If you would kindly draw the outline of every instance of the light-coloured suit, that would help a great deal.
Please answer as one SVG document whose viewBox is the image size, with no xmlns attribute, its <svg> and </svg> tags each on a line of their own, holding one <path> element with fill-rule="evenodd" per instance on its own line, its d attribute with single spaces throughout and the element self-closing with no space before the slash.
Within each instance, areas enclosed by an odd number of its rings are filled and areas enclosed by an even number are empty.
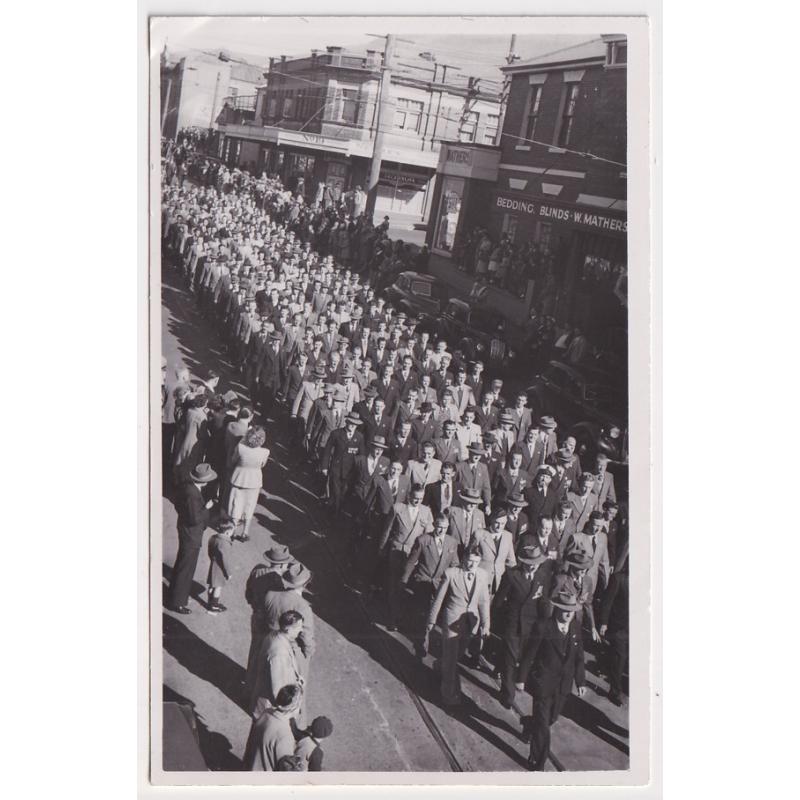
<svg viewBox="0 0 800 800">
<path fill-rule="evenodd" d="M 608 538 L 604 530 L 594 536 L 580 532 L 576 532 L 571 535 L 564 549 L 564 554 L 580 550 L 592 557 L 592 563 L 587 572 L 587 577 L 591 578 L 592 586 L 596 587 L 602 583 L 603 588 L 607 586 L 610 576 L 610 562 L 608 550 Z"/>
<path fill-rule="evenodd" d="M 441 477 L 441 463 L 438 459 L 434 458 L 428 467 L 422 462 L 413 460 L 409 462 L 406 472 L 410 479 L 412 485 L 418 483 L 424 486 L 439 481 Z"/>
<path fill-rule="evenodd" d="M 459 553 L 463 554 L 476 537 L 478 533 L 486 527 L 485 517 L 482 511 L 476 508 L 469 519 L 464 508 L 451 506 L 448 512 L 450 523 L 448 530 L 448 534 L 458 541 L 459 547 Z"/>
<path fill-rule="evenodd" d="M 441 667 L 441 690 L 443 701 L 448 704 L 457 703 L 460 695 L 460 680 L 458 672 L 458 660 L 480 629 L 488 631 L 490 627 L 490 613 L 489 576 L 478 566 L 473 577 L 468 579 L 466 570 L 455 566 L 446 570 L 431 607 L 428 617 L 428 625 L 435 625 L 441 611 L 442 648 Z"/>
<path fill-rule="evenodd" d="M 487 573 L 489 590 L 492 595 L 496 592 L 506 568 L 514 567 L 517 563 L 514 551 L 514 546 L 512 534 L 504 529 L 496 541 L 488 530 L 484 530 L 479 535 L 477 541 L 481 550 L 482 559 L 479 567 Z"/>
</svg>

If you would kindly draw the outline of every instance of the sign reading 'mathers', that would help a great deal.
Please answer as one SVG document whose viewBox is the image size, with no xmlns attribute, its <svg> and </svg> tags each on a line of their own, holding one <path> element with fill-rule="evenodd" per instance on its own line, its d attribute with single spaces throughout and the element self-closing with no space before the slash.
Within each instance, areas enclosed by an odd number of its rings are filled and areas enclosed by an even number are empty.
<svg viewBox="0 0 800 800">
<path fill-rule="evenodd" d="M 537 200 L 530 201 L 497 195 L 496 206 L 501 209 L 508 211 L 518 211 L 541 218 L 582 225 L 598 230 L 616 233 L 627 233 L 627 221 L 590 211 L 556 206 Z"/>
</svg>

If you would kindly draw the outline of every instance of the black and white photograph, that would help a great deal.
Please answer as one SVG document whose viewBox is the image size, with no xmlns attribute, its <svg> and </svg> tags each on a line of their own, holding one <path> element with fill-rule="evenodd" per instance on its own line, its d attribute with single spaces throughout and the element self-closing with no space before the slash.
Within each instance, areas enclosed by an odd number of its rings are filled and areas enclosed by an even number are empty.
<svg viewBox="0 0 800 800">
<path fill-rule="evenodd" d="M 648 362 L 649 302 L 646 24 L 626 18 L 170 17 L 150 17 L 150 360 L 160 362 L 160 425 L 151 407 L 150 653 L 151 780 L 158 785 L 289 783 L 271 772 L 305 772 L 304 783 L 413 782 L 428 774 L 446 783 L 461 773 L 505 783 L 628 783 L 648 771 L 650 742 L 651 560 Z"/>
</svg>

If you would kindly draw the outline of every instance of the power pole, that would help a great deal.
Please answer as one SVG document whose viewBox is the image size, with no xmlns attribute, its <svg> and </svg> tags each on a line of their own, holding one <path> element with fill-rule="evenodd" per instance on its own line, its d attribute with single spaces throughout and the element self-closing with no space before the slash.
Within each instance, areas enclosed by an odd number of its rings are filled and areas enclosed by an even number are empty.
<svg viewBox="0 0 800 800">
<path fill-rule="evenodd" d="M 395 42 L 395 34 L 387 34 L 386 39 L 380 81 L 374 145 L 367 190 L 367 200 L 365 214 L 368 220 L 372 221 L 375 209 L 384 143 L 384 123 L 388 115 L 388 104 L 390 92 L 392 61 Z"/>
<path fill-rule="evenodd" d="M 468 122 L 470 114 L 475 105 L 480 90 L 479 86 L 481 78 L 469 77 L 467 91 L 459 122 L 458 131 L 459 141 L 465 125 Z M 473 133 L 473 137 L 477 139 L 477 126 Z"/>
<path fill-rule="evenodd" d="M 504 75 L 503 84 L 501 93 L 498 126 L 498 137 L 496 144 L 500 145 L 500 139 L 502 133 L 510 89 L 511 77 L 507 71 Z M 520 58 L 515 52 L 516 40 L 516 34 L 512 34 L 511 37 L 509 51 L 505 61 L 509 65 Z"/>
</svg>

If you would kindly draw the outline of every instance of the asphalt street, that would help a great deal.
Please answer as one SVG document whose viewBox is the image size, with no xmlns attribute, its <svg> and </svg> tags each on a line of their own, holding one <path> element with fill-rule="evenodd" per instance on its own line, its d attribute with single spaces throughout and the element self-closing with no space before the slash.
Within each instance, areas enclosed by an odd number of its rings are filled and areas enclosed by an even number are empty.
<svg viewBox="0 0 800 800">
<path fill-rule="evenodd" d="M 204 606 L 208 558 L 203 548 L 196 573 L 190 616 L 163 610 L 163 653 L 164 699 L 192 702 L 198 718 L 201 749 L 210 770 L 239 770 L 250 723 L 242 694 L 250 634 L 250 610 L 243 597 L 247 575 L 271 543 L 284 544 L 313 571 L 309 598 L 316 614 L 317 649 L 311 665 L 307 705 L 309 719 L 322 714 L 334 721 L 334 734 L 324 742 L 326 771 L 524 771 L 528 747 L 521 738 L 520 713 L 530 714 L 530 697 L 518 692 L 518 708 L 506 711 L 499 702 L 497 684 L 488 670 L 460 667 L 467 702 L 461 711 L 444 710 L 440 702 L 434 654 L 419 661 L 404 630 L 392 633 L 385 629 L 383 601 L 366 599 L 354 586 L 344 541 L 329 529 L 327 512 L 318 500 L 319 482 L 287 447 L 285 411 L 276 422 L 267 422 L 267 445 L 271 451 L 265 482 L 248 543 L 235 543 L 235 571 L 221 598 L 229 611 L 211 615 Z M 593 655 L 587 653 L 589 690 L 583 700 L 573 695 L 553 731 L 550 770 L 625 769 L 628 765 L 628 708 L 612 706 L 605 695 L 608 687 Z M 215 335 L 196 311 L 192 298 L 166 265 L 162 296 L 163 352 L 171 369 L 180 360 L 190 368 L 214 368 L 221 376 L 220 388 L 248 394 Z M 177 549 L 176 515 L 171 501 L 164 499 L 163 581 L 166 588 Z"/>
</svg>

